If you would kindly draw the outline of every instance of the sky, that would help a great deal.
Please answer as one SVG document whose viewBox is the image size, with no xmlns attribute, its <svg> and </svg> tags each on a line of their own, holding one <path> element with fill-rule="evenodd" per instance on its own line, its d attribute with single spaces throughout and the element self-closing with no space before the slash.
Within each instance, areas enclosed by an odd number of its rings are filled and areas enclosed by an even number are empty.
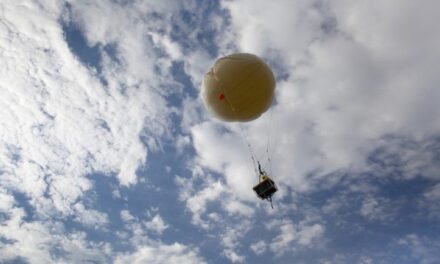
<svg viewBox="0 0 440 264">
<path fill-rule="evenodd" d="M 146 0 L 1 0 L 0 9 L 0 263 L 363 263 L 439 263 L 440 255 L 440 104 L 440 29 L 438 22 L 440 2 L 432 0 L 413 1 L 291 0 L 158 1 Z M 257 120 L 245 123 L 228 123 L 215 119 L 204 107 L 200 94 L 202 78 L 218 58 L 236 52 L 256 53 L 272 68 L 276 79 L 275 99 L 270 109 Z M 273 198 L 273 206 L 257 198 L 251 188 L 259 181 L 252 161 L 253 153 L 280 188 Z"/>
</svg>

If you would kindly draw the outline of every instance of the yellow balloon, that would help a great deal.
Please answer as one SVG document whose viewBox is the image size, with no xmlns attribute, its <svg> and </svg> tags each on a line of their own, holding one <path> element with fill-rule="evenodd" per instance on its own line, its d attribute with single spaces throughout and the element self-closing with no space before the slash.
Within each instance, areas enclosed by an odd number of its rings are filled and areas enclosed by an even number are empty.
<svg viewBox="0 0 440 264">
<path fill-rule="evenodd" d="M 244 122 L 253 120 L 257 118 L 267 111 L 273 101 L 275 85 L 275 78 L 270 68 L 265 62 L 255 55 L 246 53 L 236 53 L 218 59 L 209 72 L 205 75 L 202 86 L 202 96 L 205 106 L 218 118 L 224 121 L 235 121 Z"/>
</svg>

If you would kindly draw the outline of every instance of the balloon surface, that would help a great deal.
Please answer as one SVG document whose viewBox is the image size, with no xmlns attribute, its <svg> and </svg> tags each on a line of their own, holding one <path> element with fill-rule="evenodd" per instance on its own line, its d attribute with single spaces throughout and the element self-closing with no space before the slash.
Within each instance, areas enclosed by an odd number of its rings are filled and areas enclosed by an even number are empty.
<svg viewBox="0 0 440 264">
<path fill-rule="evenodd" d="M 236 53 L 218 59 L 215 64 L 211 69 L 204 77 L 202 88 L 202 97 L 206 108 L 221 120 L 231 122 L 235 121 L 242 122 L 250 121 L 256 119 L 268 110 L 273 100 L 275 85 L 275 78 L 270 68 L 265 62 L 255 55 L 246 53 Z"/>
</svg>

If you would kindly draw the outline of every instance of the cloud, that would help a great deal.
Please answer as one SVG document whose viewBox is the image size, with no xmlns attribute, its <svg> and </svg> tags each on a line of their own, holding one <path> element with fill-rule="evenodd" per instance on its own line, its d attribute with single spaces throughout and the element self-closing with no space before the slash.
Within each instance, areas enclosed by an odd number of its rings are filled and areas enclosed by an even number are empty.
<svg viewBox="0 0 440 264">
<path fill-rule="evenodd" d="M 245 259 L 246 258 L 242 255 L 238 255 L 233 249 L 225 249 L 223 252 L 224 256 L 225 256 L 233 263 L 244 263 Z"/>
<path fill-rule="evenodd" d="M 128 210 L 122 210 L 120 213 L 121 220 L 123 220 L 125 222 L 130 222 L 134 220 L 135 219 Z"/>
<path fill-rule="evenodd" d="M 99 262 L 107 262 L 112 259 L 119 263 L 142 263 L 146 261 L 150 263 L 161 263 L 166 260 L 170 263 L 182 262 L 187 263 L 205 263 L 197 249 L 178 243 L 167 245 L 150 240 L 146 233 L 148 229 L 156 232 L 163 231 L 164 225 L 158 225 L 159 221 L 163 224 L 163 220 L 157 220 L 161 217 L 156 215 L 151 222 L 146 222 L 147 229 L 127 211 L 121 211 L 121 217 L 128 223 L 126 227 L 130 234 L 130 242 L 134 249 L 121 252 L 115 250 L 108 242 L 92 242 L 85 232 L 68 232 L 62 222 L 48 221 L 38 221 L 28 222 L 26 213 L 22 208 L 14 207 L 7 212 L 8 218 L 0 224 L 0 234 L 2 247 L 0 247 L 0 261 L 12 261 L 20 258 L 29 261 L 39 263 L 46 263 L 63 262 L 70 263 Z M 153 226 L 148 225 L 153 222 Z"/>
<path fill-rule="evenodd" d="M 397 216 L 397 212 L 396 212 L 399 208 L 398 204 L 393 202 L 389 199 L 381 197 L 368 196 L 363 199 L 360 210 L 360 214 L 364 217 L 371 220 L 386 221 L 391 221 Z"/>
<path fill-rule="evenodd" d="M 120 214 L 121 218 L 125 223 L 125 232 L 120 233 L 119 236 L 131 246 L 130 250 L 126 250 L 123 252 L 114 252 L 114 259 L 115 263 L 161 263 L 165 262 L 174 263 L 206 263 L 204 259 L 200 255 L 199 249 L 193 246 L 175 242 L 171 244 L 168 244 L 152 239 L 152 235 L 161 235 L 169 226 L 156 211 L 153 207 L 152 211 L 155 215 L 150 220 L 146 221 L 134 216 L 127 210 L 122 210 Z M 147 215 L 152 214 L 149 211 Z"/>
<path fill-rule="evenodd" d="M 250 248 L 256 255 L 260 255 L 265 253 L 267 249 L 268 246 L 266 242 L 261 240 L 251 244 L 250 247 Z"/>
<path fill-rule="evenodd" d="M 322 239 L 324 235 L 325 231 L 325 227 L 321 224 L 316 223 L 312 224 L 306 221 L 295 225 L 291 220 L 285 219 L 280 221 L 275 221 L 269 224 L 268 228 L 278 230 L 278 234 L 273 240 L 270 244 L 270 250 L 279 256 L 284 254 L 289 251 L 296 251 L 307 248 L 312 247 L 316 248 L 322 246 Z"/>
<path fill-rule="evenodd" d="M 248 220 L 242 220 L 234 225 L 233 227 L 226 228 L 220 238 L 220 241 L 223 247 L 222 254 L 233 263 L 244 263 L 246 260 L 246 256 L 240 252 L 241 246 L 240 242 L 241 240 L 251 228 L 251 222 Z"/>
<path fill-rule="evenodd" d="M 388 136 L 381 139 L 379 145 L 371 154 L 369 158 L 369 165 L 373 171 L 399 179 L 406 180 L 413 179 L 417 177 L 421 177 L 434 180 L 438 180 L 439 178 L 437 171 L 440 169 L 437 160 L 440 155 L 438 148 L 440 144 L 438 136 L 430 138 L 419 140 L 412 138 L 407 138 Z"/>
<path fill-rule="evenodd" d="M 124 222 L 125 231 L 119 234 L 120 238 L 127 242 L 132 246 L 133 250 L 122 252 L 117 252 L 114 257 L 115 263 L 161 263 L 165 262 L 170 263 L 205 263 L 202 257 L 199 256 L 199 252 L 197 248 L 185 245 L 180 243 L 166 244 L 152 240 L 150 234 L 162 235 L 162 234 L 168 227 L 159 214 L 156 214 L 150 221 L 144 221 L 134 216 L 127 210 L 122 210 L 119 215 Z"/>
<path fill-rule="evenodd" d="M 221 3 L 230 13 L 231 17 L 230 22 L 230 29 L 232 36 L 228 38 L 241 50 L 262 54 L 268 51 L 268 48 L 271 47 L 282 50 L 290 50 L 289 54 L 301 55 L 302 51 L 319 32 L 322 21 L 322 17 L 318 10 L 314 7 L 319 1 L 297 1 L 293 2 L 287 1 L 282 1 L 275 5 L 262 1 L 241 1 L 237 2 L 229 1 L 225 1 Z M 280 24 L 288 26 L 288 28 L 280 26 Z"/>
<path fill-rule="evenodd" d="M 427 217 L 429 219 L 436 221 L 436 219 L 440 219 L 440 183 L 436 183 L 436 184 L 426 189 L 420 198 L 419 201 L 420 208 L 422 208 L 422 213 L 423 217 Z"/>
<path fill-rule="evenodd" d="M 231 131 L 227 131 L 226 128 L 215 122 L 205 122 L 192 128 L 192 135 L 194 147 L 198 154 L 198 161 L 201 165 L 214 171 L 223 174 L 228 185 L 233 193 L 242 199 L 250 200 L 256 196 L 248 189 L 255 184 L 256 176 L 252 171 L 252 162 L 247 152 L 245 140 Z"/>
<path fill-rule="evenodd" d="M 380 177 L 395 177 L 400 181 L 421 177 L 435 179 L 437 168 L 435 135 L 440 132 L 437 102 L 440 97 L 436 84 L 439 76 L 432 73 L 433 61 L 439 61 L 437 46 L 429 44 L 420 44 L 414 39 L 421 39 L 420 31 L 430 32 L 426 39 L 436 44 L 440 40 L 431 20 L 435 17 L 430 10 L 425 20 L 421 10 L 408 20 L 405 14 L 413 12 L 413 4 L 408 0 L 398 7 L 403 13 L 395 14 L 395 6 L 377 2 L 362 7 L 347 1 L 326 2 L 320 1 L 298 1 L 274 5 L 263 1 L 226 1 L 221 4 L 228 13 L 225 30 L 217 36 L 220 56 L 232 52 L 254 52 L 261 56 L 272 66 L 277 77 L 276 101 L 271 110 L 256 121 L 240 125 L 218 122 L 207 116 L 208 121 L 192 125 L 191 132 L 196 158 L 196 164 L 223 177 L 228 188 L 236 194 L 239 202 L 253 202 L 253 169 L 246 157 L 250 157 L 239 135 L 243 134 L 257 152 L 265 154 L 268 134 L 271 138 L 272 177 L 282 188 L 278 195 L 282 208 L 294 206 L 283 205 L 295 200 L 297 192 L 319 196 L 316 191 L 341 186 L 346 187 L 354 191 L 336 199 L 325 208 L 327 214 L 336 216 L 338 226 L 349 232 L 364 232 L 364 226 L 347 220 L 353 213 L 363 215 L 368 221 L 392 224 L 392 220 L 399 215 L 402 202 L 379 195 L 377 183 L 356 180 L 370 174 Z M 271 252 L 283 254 L 292 253 L 291 248 L 307 249 L 310 244 L 322 246 L 327 228 L 318 217 L 318 221 L 302 224 L 291 221 L 270 230 L 277 233 L 269 247 Z M 401 33 L 400 26 L 412 24 L 409 32 Z M 201 204 L 207 214 L 213 211 L 207 204 Z M 301 212 L 311 204 L 304 203 L 296 212 Z M 375 164 L 374 160 L 383 161 L 386 165 Z M 223 208 L 230 202 L 222 199 Z M 353 201 L 359 201 L 359 207 L 354 207 Z M 365 24 L 364 18 L 374 19 Z M 421 51 L 424 45 L 430 46 Z M 397 156 L 399 163 L 394 163 Z"/>
<path fill-rule="evenodd" d="M 92 261 L 105 262 L 111 249 L 108 243 L 95 243 L 87 240 L 85 232 L 78 232 L 66 233 L 63 224 L 59 222 L 42 222 L 38 221 L 28 222 L 25 220 L 27 215 L 23 209 L 18 207 L 14 207 L 8 211 L 8 219 L 3 221 L 0 226 L 0 236 L 2 239 L 0 250 L 0 261 L 12 261 L 18 259 L 23 259 L 27 261 L 38 263 L 48 263 L 59 262 L 78 263 L 88 261 Z"/>
<path fill-rule="evenodd" d="M 211 251 L 236 263 L 249 261 L 249 249 L 259 257 L 274 254 L 281 260 L 329 247 L 327 238 L 339 229 L 362 235 L 364 221 L 371 225 L 391 224 L 395 218 L 413 221 L 423 214 L 428 222 L 438 219 L 438 135 L 440 131 L 438 73 L 440 38 L 436 21 L 439 5 L 432 0 L 417 4 L 408 0 L 393 4 L 375 0 L 362 4 L 346 0 L 326 1 L 281 1 L 275 5 L 266 1 L 223 1 L 218 3 L 162 1 L 86 1 L 59 2 L 8 1 L 2 4 L 0 94 L 0 262 L 20 261 L 51 262 L 164 262 L 203 263 Z M 218 56 L 238 51 L 258 53 L 272 66 L 277 77 L 276 101 L 270 111 L 256 121 L 240 125 L 212 120 L 197 96 L 202 76 Z M 138 173 L 149 167 L 150 157 L 156 153 L 178 160 L 173 167 L 164 167 L 169 177 L 174 177 L 180 202 L 190 214 L 188 220 L 199 229 L 197 235 L 214 237 L 216 243 L 207 243 L 199 248 L 181 241 L 160 242 L 163 234 L 168 239 L 177 232 L 162 211 L 155 210 L 142 215 L 131 205 L 133 192 L 151 180 Z M 247 142 L 280 187 L 274 210 L 262 210 L 251 189 L 257 180 L 247 146 Z M 438 246 L 434 238 L 413 234 L 401 238 L 394 246 L 410 259 L 434 263 Z M 108 208 L 88 196 L 101 192 L 101 185 L 93 180 L 96 174 L 105 174 L 107 180 L 117 179 L 122 188 L 113 189 L 112 207 Z M 388 178 L 403 184 L 419 183 L 415 198 L 394 199 L 392 190 L 383 184 Z M 359 254 L 336 251 L 330 262 L 375 262 L 377 255 L 366 250 Z M 259 220 L 271 218 L 261 239 L 252 233 Z M 78 50 L 72 29 L 84 39 L 84 53 Z M 400 218 L 400 206 L 408 206 L 416 212 Z M 96 60 L 83 58 L 92 51 Z M 367 175 L 380 182 L 361 180 Z M 110 226 L 116 229 L 111 235 L 106 228 Z M 361 223 L 350 222 L 355 215 Z M 329 225 L 327 216 L 336 220 Z"/>
<path fill-rule="evenodd" d="M 74 205 L 75 215 L 76 221 L 86 226 L 99 227 L 104 227 L 109 223 L 108 218 L 106 214 L 93 209 L 87 209 L 83 204 L 79 203 L 78 203 Z"/>
<path fill-rule="evenodd" d="M 161 235 L 169 226 L 163 220 L 159 214 L 157 214 L 149 221 L 145 223 L 146 228 L 159 235 Z"/>
<path fill-rule="evenodd" d="M 177 243 L 170 245 L 146 246 L 139 247 L 137 251 L 131 254 L 126 254 L 118 256 L 115 260 L 115 263 L 171 263 L 175 264 L 206 263 L 202 258 L 198 256 L 198 251 Z"/>
<path fill-rule="evenodd" d="M 169 125 L 167 120 L 168 108 L 160 87 L 169 82 L 159 78 L 156 72 L 153 77 L 156 53 L 153 46 L 128 47 L 129 43 L 142 43 L 141 24 L 134 19 L 143 13 L 130 14 L 135 9 L 108 8 L 101 2 L 64 5 L 11 4 L 5 12 L 4 22 L 0 27 L 2 34 L 1 42 L 4 49 L 4 69 L 0 74 L 2 81 L 0 92 L 2 113 L 0 165 L 2 169 L 1 186 L 26 194 L 31 200 L 32 205 L 38 208 L 37 214 L 46 215 L 60 214 L 66 216 L 74 214 L 72 207 L 93 185 L 85 176 L 97 172 L 116 174 L 121 184 L 127 186 L 137 182 L 136 172 L 147 160 L 147 145 L 153 150 L 158 146 L 157 140 L 166 134 Z M 90 46 L 97 45 L 101 47 L 112 44 L 116 47 L 114 56 L 120 59 L 120 64 L 114 61 L 101 49 L 105 58 L 101 61 L 103 84 L 94 71 L 81 63 L 73 53 L 63 34 L 60 18 L 82 29 Z M 126 21 L 125 26 L 134 25 L 134 30 L 124 30 L 124 35 L 120 35 L 122 28 L 116 26 L 114 18 L 122 16 L 134 18 Z M 97 16 L 102 12 L 111 16 Z M 169 77 L 169 70 L 163 75 Z M 147 138 L 144 143 L 141 137 Z"/>
<path fill-rule="evenodd" d="M 425 264 L 432 264 L 438 262 L 438 250 L 440 246 L 438 240 L 432 240 L 431 238 L 420 236 L 416 234 L 410 234 L 401 238 L 396 242 L 396 246 L 400 248 L 401 252 L 404 252 L 403 256 L 399 256 L 399 258 L 406 257 L 411 260 L 413 260 Z"/>
<path fill-rule="evenodd" d="M 315 225 L 305 227 L 300 230 L 298 234 L 299 236 L 298 243 L 303 246 L 311 246 L 313 241 L 320 238 L 324 233 L 325 229 L 322 225 L 318 224 L 313 224 Z"/>
<path fill-rule="evenodd" d="M 6 189 L 1 188 L 0 191 L 0 212 L 7 212 L 11 209 L 12 209 L 15 203 L 15 201 L 14 196 L 8 193 Z"/>
<path fill-rule="evenodd" d="M 226 202 L 224 206 L 226 211 L 232 214 L 240 214 L 244 216 L 252 216 L 254 213 L 254 208 L 244 203 L 234 200 L 230 200 Z"/>
<path fill-rule="evenodd" d="M 440 183 L 437 183 L 436 185 L 430 188 L 424 193 L 424 197 L 429 200 L 436 201 L 440 200 Z"/>
<path fill-rule="evenodd" d="M 168 259 L 172 262 L 202 263 L 197 250 L 179 243 L 168 245 L 153 242 L 146 232 L 161 235 L 168 226 L 159 214 L 144 222 L 138 220 L 127 211 L 122 212 L 125 228 L 114 233 L 131 235 L 137 246 L 129 245 L 136 251 L 116 252 L 106 241 L 93 242 L 87 233 L 78 230 L 95 228 L 103 231 L 111 219 L 109 215 L 93 208 L 95 201 L 85 203 L 86 197 L 96 186 L 91 179 L 96 172 L 117 178 L 120 184 L 128 187 L 138 183 L 137 171 L 147 163 L 147 153 L 161 149 L 161 138 L 169 136 L 170 114 L 177 111 L 169 106 L 166 97 L 169 93 L 181 93 L 171 74 L 171 63 L 181 55 L 180 47 L 161 29 L 170 30 L 167 19 L 145 24 L 146 15 L 150 18 L 158 10 L 172 19 L 171 12 L 180 9 L 172 3 L 136 3 L 132 6 L 100 1 L 87 1 L 79 3 L 6 3 L 0 27 L 3 65 L 0 74 L 0 111 L 2 117 L 0 123 L 0 209 L 8 214 L 0 226 L 1 248 L 1 262 L 19 259 L 41 263 L 62 262 L 79 263 L 91 261 L 106 262 L 115 257 L 118 261 L 155 258 Z M 99 52 L 101 60 L 94 65 L 85 65 L 72 40 L 66 37 L 65 27 L 75 28 L 85 37 L 86 47 Z M 18 202 L 11 193 L 24 194 L 24 203 L 28 208 L 14 207 Z M 70 219 L 78 229 L 71 231 L 62 223 Z M 156 254 L 149 256 L 152 249 Z"/>
<path fill-rule="evenodd" d="M 226 191 L 223 183 L 219 181 L 215 181 L 211 178 L 205 179 L 205 186 L 196 192 L 193 184 L 194 182 L 193 178 L 187 179 L 180 177 L 176 177 L 176 183 L 181 190 L 182 190 L 179 198 L 181 201 L 185 201 L 186 207 L 192 214 L 192 223 L 201 227 L 205 229 L 210 229 L 211 225 L 209 220 L 204 220 L 202 216 L 206 211 L 207 204 L 215 201 L 219 199 Z"/>
<path fill-rule="evenodd" d="M 368 164 L 369 155 L 380 147 L 389 135 L 426 144 L 432 144 L 434 136 L 440 132 L 439 109 L 436 102 L 440 97 L 436 84 L 440 81 L 438 75 L 431 71 L 439 60 L 437 44 L 440 40 L 438 30 L 433 22 L 438 5 L 434 3 L 419 5 L 415 11 L 412 1 L 405 1 L 399 5 L 399 14 L 395 14 L 395 5 L 374 1 L 363 6 L 347 1 L 326 2 L 320 1 L 309 1 L 283 2 L 276 5 L 262 1 L 224 1 L 221 6 L 229 13 L 226 24 L 227 29 L 217 37 L 220 54 L 240 51 L 258 53 L 272 66 L 277 76 L 276 102 L 271 111 L 255 122 L 246 123 L 244 130 L 254 148 L 264 152 L 268 134 L 272 137 L 271 154 L 274 176 L 281 186 L 288 186 L 295 191 L 308 192 L 319 186 L 315 183 L 337 171 L 348 171 L 353 175 L 375 169 Z M 251 169 L 244 167 L 245 159 L 240 159 L 243 149 L 233 138 L 240 130 L 228 123 L 223 123 L 225 130 L 207 122 L 201 125 L 194 125 L 192 130 L 194 147 L 198 155 L 197 161 L 203 166 L 225 175 L 228 185 L 240 194 L 240 199 L 250 199 L 245 190 L 251 183 Z M 435 152 L 432 148 L 424 153 L 406 150 L 402 158 L 412 163 L 405 165 L 412 175 L 424 175 L 429 178 L 437 168 L 433 158 Z M 398 142 L 394 141 L 387 146 L 391 149 L 398 146 Z M 409 27 L 403 33 L 400 27 Z"/>
</svg>

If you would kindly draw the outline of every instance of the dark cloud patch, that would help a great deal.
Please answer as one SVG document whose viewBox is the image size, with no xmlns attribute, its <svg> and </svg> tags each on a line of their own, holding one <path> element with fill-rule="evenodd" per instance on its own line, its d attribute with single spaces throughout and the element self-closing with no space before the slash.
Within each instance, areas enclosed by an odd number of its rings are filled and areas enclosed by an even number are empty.
<svg viewBox="0 0 440 264">
<path fill-rule="evenodd" d="M 419 140 L 413 138 L 393 135 L 388 135 L 383 138 L 383 143 L 369 155 L 368 160 L 369 164 L 376 173 L 394 177 L 400 179 L 406 179 L 418 177 L 431 178 L 429 179 L 440 180 L 438 172 L 440 169 L 440 136 L 437 135 Z"/>
</svg>

